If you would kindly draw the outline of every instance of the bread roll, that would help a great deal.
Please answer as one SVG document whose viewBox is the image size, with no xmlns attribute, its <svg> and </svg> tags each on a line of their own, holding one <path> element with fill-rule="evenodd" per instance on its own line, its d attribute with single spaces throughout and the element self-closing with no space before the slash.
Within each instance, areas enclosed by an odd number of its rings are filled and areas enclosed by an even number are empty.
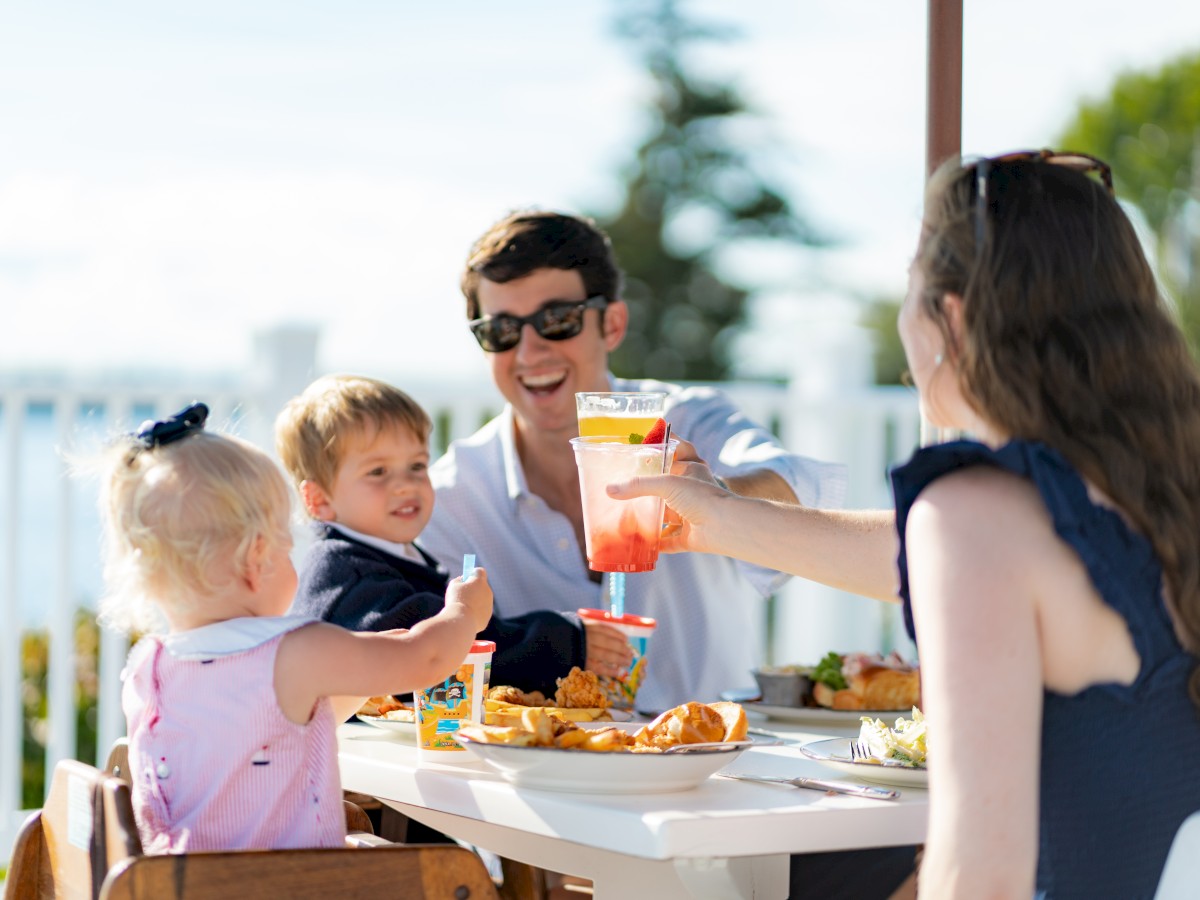
<svg viewBox="0 0 1200 900">
<path fill-rule="evenodd" d="M 635 737 L 636 742 L 663 749 L 681 744 L 720 742 L 725 732 L 725 726 L 719 713 L 707 705 L 692 701 L 666 711 L 641 729 Z"/>
<path fill-rule="evenodd" d="M 724 727 L 724 733 L 721 740 L 726 742 L 746 740 L 748 732 L 748 720 L 742 707 L 736 703 L 725 701 L 719 701 L 707 705 L 721 717 Z"/>
<path fill-rule="evenodd" d="M 920 705 L 920 678 L 919 669 L 901 669 L 878 665 L 866 665 L 859 672 L 848 676 L 848 688 L 836 691 L 822 683 L 814 684 L 813 697 L 821 706 L 838 710 L 904 710 Z"/>
<path fill-rule="evenodd" d="M 668 723 L 668 732 L 677 744 L 717 742 L 722 741 L 725 731 L 725 725 L 719 713 L 710 706 L 692 701 L 672 710 L 673 715 Z"/>
<path fill-rule="evenodd" d="M 748 724 L 744 711 L 740 705 L 730 702 L 707 703 L 689 702 L 665 712 L 638 731 L 634 737 L 636 745 L 663 750 L 681 744 L 739 741 L 746 739 Z"/>
</svg>

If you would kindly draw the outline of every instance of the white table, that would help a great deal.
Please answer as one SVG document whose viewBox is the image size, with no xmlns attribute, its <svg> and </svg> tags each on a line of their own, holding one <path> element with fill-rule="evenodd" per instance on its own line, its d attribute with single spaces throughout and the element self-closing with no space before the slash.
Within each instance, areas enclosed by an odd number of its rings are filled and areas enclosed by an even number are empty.
<svg viewBox="0 0 1200 900">
<path fill-rule="evenodd" d="M 503 856 L 551 870 L 592 880 L 597 900 L 633 897 L 756 898 L 783 900 L 787 895 L 790 854 L 916 844 L 924 842 L 929 793 L 907 787 L 898 801 L 869 800 L 783 786 L 765 785 L 712 777 L 692 791 L 650 795 L 574 794 L 514 787 L 483 766 L 419 766 L 415 745 L 366 725 L 354 723 L 339 727 L 339 759 L 343 787 L 371 795 L 413 819 L 452 836 Z M 802 756 L 796 745 L 755 748 L 742 754 L 730 767 L 735 772 L 844 777 Z M 794 735 L 804 740 L 829 736 L 802 732 Z M 786 730 L 772 721 L 772 731 Z"/>
</svg>

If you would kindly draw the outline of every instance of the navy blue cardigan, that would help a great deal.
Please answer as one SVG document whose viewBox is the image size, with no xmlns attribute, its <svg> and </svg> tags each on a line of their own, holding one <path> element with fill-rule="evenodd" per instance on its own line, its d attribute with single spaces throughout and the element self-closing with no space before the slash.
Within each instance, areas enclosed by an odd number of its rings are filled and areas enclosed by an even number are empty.
<svg viewBox="0 0 1200 900">
<path fill-rule="evenodd" d="M 291 613 L 316 617 L 354 631 L 380 631 L 411 626 L 438 613 L 443 607 L 448 578 L 429 555 L 417 547 L 427 565 L 407 560 L 357 541 L 325 523 L 316 523 L 317 539 L 307 551 Z M 524 690 L 539 690 L 552 697 L 556 688 L 555 679 L 566 675 L 572 667 L 585 665 L 586 646 L 582 625 L 575 614 L 539 611 L 511 618 L 493 616 L 479 638 L 496 642 L 491 679 L 491 685 L 509 684 Z"/>
</svg>

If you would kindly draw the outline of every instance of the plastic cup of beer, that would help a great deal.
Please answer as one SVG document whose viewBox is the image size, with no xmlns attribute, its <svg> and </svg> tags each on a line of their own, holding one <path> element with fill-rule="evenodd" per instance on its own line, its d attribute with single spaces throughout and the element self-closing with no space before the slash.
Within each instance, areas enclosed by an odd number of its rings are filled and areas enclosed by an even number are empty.
<svg viewBox="0 0 1200 900">
<path fill-rule="evenodd" d="M 663 499 L 656 497 L 641 497 L 628 500 L 617 500 L 607 495 L 607 485 L 641 476 L 659 475 L 669 470 L 678 441 L 671 440 L 664 444 L 621 444 L 614 435 L 593 435 L 571 439 L 579 472 L 586 553 L 590 569 L 603 572 L 643 572 L 653 570 L 657 564 L 664 509 Z"/>
<path fill-rule="evenodd" d="M 630 435 L 636 434 L 643 437 L 649 433 L 657 419 L 663 417 L 666 397 L 666 392 L 576 392 L 577 415 L 580 436 L 598 436 L 611 435 L 610 440 L 630 443 Z"/>
<path fill-rule="evenodd" d="M 581 608 L 576 611 L 583 620 L 594 622 L 600 622 L 622 632 L 629 642 L 632 652 L 632 658 L 628 666 L 615 676 L 597 675 L 600 686 L 605 693 L 612 708 L 633 710 L 637 692 L 644 678 L 648 643 L 657 623 L 655 619 L 628 614 L 617 615 L 605 610 L 589 608 Z"/>
<path fill-rule="evenodd" d="M 420 762 L 457 765 L 475 765 L 479 760 L 467 751 L 456 739 L 458 727 L 469 722 L 479 724 L 484 723 L 484 700 L 488 690 L 492 657 L 495 651 L 495 642 L 476 640 L 467 656 L 455 672 L 438 684 L 414 693 L 416 704 L 418 758 Z"/>
</svg>

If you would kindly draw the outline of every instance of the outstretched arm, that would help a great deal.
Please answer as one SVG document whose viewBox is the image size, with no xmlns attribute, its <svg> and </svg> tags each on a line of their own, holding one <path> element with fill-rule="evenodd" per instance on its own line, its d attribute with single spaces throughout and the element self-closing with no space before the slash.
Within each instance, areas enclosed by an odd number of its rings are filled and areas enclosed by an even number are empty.
<svg viewBox="0 0 1200 900">
<path fill-rule="evenodd" d="M 785 572 L 863 596 L 896 601 L 896 559 L 898 551 L 894 514 L 886 510 L 817 510 L 782 502 L 737 496 L 697 477 L 671 475 L 638 478 L 609 488 L 610 495 L 622 499 L 648 495 L 663 496 L 670 510 L 681 520 L 675 533 L 664 537 L 661 549 L 665 552 L 695 551 L 721 554 Z"/>
<path fill-rule="evenodd" d="M 773 470 L 766 468 L 755 469 L 741 474 L 722 479 L 715 475 L 692 443 L 678 437 L 679 443 L 675 453 L 672 472 L 722 486 L 734 494 L 746 497 L 765 499 L 794 504 L 797 500 L 795 493 L 786 480 Z"/>
<path fill-rule="evenodd" d="M 492 594 L 483 569 L 476 569 L 469 581 L 453 580 L 447 589 L 445 607 L 440 613 L 407 629 L 373 633 L 352 632 L 326 623 L 311 624 L 286 635 L 279 649 L 275 666 L 275 691 L 281 708 L 291 721 L 307 722 L 317 700 L 322 696 L 361 697 L 421 690 L 455 670 L 467 654 L 476 634 L 485 627 L 491 614 Z"/>
</svg>

